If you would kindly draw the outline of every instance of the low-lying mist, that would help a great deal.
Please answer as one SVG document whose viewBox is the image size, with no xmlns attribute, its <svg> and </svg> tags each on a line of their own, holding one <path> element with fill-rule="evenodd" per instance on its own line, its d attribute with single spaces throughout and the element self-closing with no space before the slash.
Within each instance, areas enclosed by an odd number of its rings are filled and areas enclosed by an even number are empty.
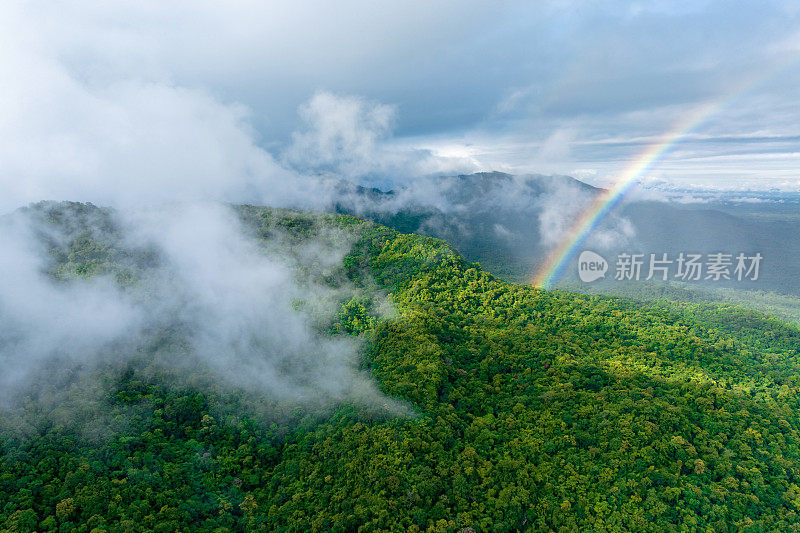
<svg viewBox="0 0 800 533">
<path fill-rule="evenodd" d="M 407 412 L 400 404 L 383 396 L 367 373 L 359 369 L 361 342 L 353 336 L 330 335 L 330 324 L 342 302 L 357 290 L 336 274 L 355 237 L 335 228 L 323 228 L 297 242 L 277 229 L 260 239 L 232 208 L 220 204 L 198 203 L 124 212 L 102 210 L 86 204 L 40 204 L 5 217 L 0 226 L 0 269 L 4 274 L 0 280 L 0 409 L 6 412 L 4 425 L 22 424 L 22 409 L 49 412 L 49 423 L 89 427 L 103 417 L 103 398 L 113 391 L 114 376 L 127 372 L 144 381 L 168 374 L 170 386 L 241 395 L 249 399 L 251 408 L 272 414 L 297 406 L 316 410 L 347 403 L 392 415 Z"/>
</svg>

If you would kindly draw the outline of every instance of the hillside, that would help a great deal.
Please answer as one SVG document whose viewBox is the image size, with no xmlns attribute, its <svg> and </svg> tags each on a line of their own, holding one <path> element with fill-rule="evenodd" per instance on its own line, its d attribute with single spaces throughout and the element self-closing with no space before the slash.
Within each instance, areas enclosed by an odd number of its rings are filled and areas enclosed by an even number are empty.
<svg viewBox="0 0 800 533">
<path fill-rule="evenodd" d="M 103 419 L 103 432 L 90 435 L 75 428 L 84 421 L 52 416 L 46 392 L 28 392 L 4 408 L 0 454 L 0 531 L 579 531 L 800 531 L 800 329 L 752 311 L 711 304 L 651 304 L 623 299 L 543 290 L 502 281 L 468 261 L 444 241 L 397 231 L 347 215 L 323 215 L 240 205 L 235 211 L 265 252 L 300 256 L 304 241 L 346 243 L 348 251 L 337 265 L 314 264 L 295 273 L 303 280 L 332 287 L 338 311 L 333 316 L 315 315 L 326 336 L 358 343 L 359 366 L 400 409 L 340 399 L 321 406 L 263 397 L 215 385 L 196 368 L 169 369 L 155 362 L 185 349 L 178 330 L 152 332 L 144 347 L 116 346 L 135 355 L 87 371 L 58 374 L 68 393 L 58 402 L 77 402 L 91 382 L 99 393 L 80 413 Z M 158 259 L 150 249 L 129 247 L 111 211 L 84 204 L 40 204 L 29 211 L 64 239 L 42 232 L 52 259 L 47 275 L 64 284 L 91 277 L 110 276 L 127 291 L 136 291 Z"/>
<path fill-rule="evenodd" d="M 674 282 L 663 282 L 659 280 L 648 282 L 628 282 L 583 284 L 579 282 L 563 282 L 558 286 L 563 289 L 586 294 L 608 295 L 649 302 L 657 301 L 664 302 L 705 303 L 724 304 L 752 309 L 791 324 L 800 325 L 800 297 L 770 292 L 726 288 L 700 287 L 686 283 Z"/>
<path fill-rule="evenodd" d="M 335 210 L 366 218 L 404 233 L 416 233 L 447 240 L 469 260 L 480 262 L 484 267 L 507 280 L 522 282 L 529 281 L 575 219 L 602 191 L 568 176 L 514 175 L 494 172 L 420 179 L 405 188 L 385 194 L 376 189 L 358 189 L 350 194 L 343 194 Z M 680 253 L 762 253 L 764 261 L 758 281 L 698 281 L 690 284 L 701 290 L 717 289 L 752 290 L 798 297 L 800 290 L 800 270 L 795 259 L 800 253 L 800 243 L 795 236 L 800 232 L 797 197 L 764 195 L 750 202 L 738 201 L 736 196 L 715 193 L 694 202 L 656 201 L 632 198 L 602 222 L 584 248 L 598 251 L 610 261 L 619 253 L 667 254 L 674 259 Z M 576 268 L 566 270 L 565 281 L 577 281 Z"/>
</svg>

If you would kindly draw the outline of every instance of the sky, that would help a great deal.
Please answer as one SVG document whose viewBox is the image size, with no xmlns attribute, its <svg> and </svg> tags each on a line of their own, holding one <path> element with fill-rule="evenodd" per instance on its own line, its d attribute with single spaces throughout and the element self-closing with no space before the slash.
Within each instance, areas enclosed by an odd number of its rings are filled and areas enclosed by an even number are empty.
<svg viewBox="0 0 800 533">
<path fill-rule="evenodd" d="M 188 196 L 229 200 L 251 199 L 256 189 L 264 202 L 309 190 L 303 176 L 332 172 L 353 179 L 410 179 L 419 174 L 484 170 L 570 175 L 596 185 L 609 185 L 653 142 L 703 105 L 715 109 L 686 133 L 642 179 L 651 186 L 800 190 L 800 3 L 792 1 L 524 1 L 292 1 L 84 1 L 7 0 L 0 5 L 0 183 L 5 191 L 0 210 L 40 199 L 86 199 L 114 203 L 124 199 L 159 200 Z"/>
</svg>

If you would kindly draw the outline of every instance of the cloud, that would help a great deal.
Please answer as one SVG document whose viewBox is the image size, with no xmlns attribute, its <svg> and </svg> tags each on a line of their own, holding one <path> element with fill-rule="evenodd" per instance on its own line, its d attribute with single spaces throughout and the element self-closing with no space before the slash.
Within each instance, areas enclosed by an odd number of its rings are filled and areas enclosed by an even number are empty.
<svg viewBox="0 0 800 533">
<path fill-rule="evenodd" d="M 51 409 L 63 401 L 83 410 L 94 408 L 108 391 L 97 390 L 97 383 L 133 364 L 139 379 L 147 379 L 149 374 L 170 373 L 172 386 L 190 385 L 202 389 L 226 392 L 240 391 L 254 402 L 325 408 L 342 401 L 394 414 L 406 413 L 404 406 L 381 395 L 369 374 L 358 369 L 359 342 L 350 337 L 328 335 L 326 328 L 342 300 L 354 290 L 344 285 L 335 290 L 318 283 L 313 276 L 335 269 L 353 241 L 345 235 L 311 238 L 294 251 L 282 245 L 279 233 L 265 245 L 253 240 L 232 210 L 214 202 L 170 206 L 82 219 L 76 211 L 97 209 L 44 206 L 3 218 L 0 234 L 2 277 L 0 281 L 0 407 L 19 406 L 19 398 L 49 398 Z M 53 249 L 69 249 L 75 238 L 82 238 L 88 228 L 112 228 L 111 233 L 97 234 L 98 242 L 125 251 L 150 250 L 152 259 L 138 267 L 138 282 L 123 289 L 111 276 L 54 278 L 51 273 Z"/>
<path fill-rule="evenodd" d="M 474 164 L 466 158 L 438 156 L 426 149 L 404 149 L 394 146 L 389 142 L 397 117 L 397 107 L 366 100 L 360 97 L 335 95 L 329 92 L 319 92 L 298 109 L 305 128 L 292 134 L 292 143 L 282 152 L 282 161 L 292 168 L 300 172 L 318 175 L 331 175 L 357 182 L 370 178 L 381 180 L 385 183 L 406 183 L 417 177 L 437 173 L 454 173 L 475 170 Z"/>
<path fill-rule="evenodd" d="M 557 244 L 567 237 L 567 233 L 574 225 L 577 219 L 585 209 L 589 207 L 593 199 L 593 194 L 583 190 L 572 184 L 562 184 L 539 199 L 540 210 L 538 215 L 540 226 L 540 240 L 544 246 L 551 247 Z"/>
<path fill-rule="evenodd" d="M 299 108 L 304 127 L 293 136 L 293 143 L 278 159 L 258 141 L 264 134 L 254 129 L 255 116 L 248 105 L 226 102 L 205 88 L 181 85 L 150 72 L 138 79 L 136 70 L 126 75 L 100 63 L 98 76 L 86 71 L 87 59 L 76 59 L 90 53 L 76 43 L 108 40 L 112 50 L 127 46 L 126 30 L 136 36 L 158 20 L 160 9 L 139 12 L 127 30 L 114 24 L 106 35 L 98 24 L 112 14 L 90 9 L 84 16 L 67 8 L 64 28 L 33 6 L 14 3 L 4 4 L 0 24 L 4 47 L 0 51 L 0 64 L 5 81 L 0 87 L 0 185 L 5 193 L 0 198 L 0 213 L 42 199 L 70 199 L 124 207 L 139 207 L 174 201 L 209 200 L 319 209 L 332 205 L 336 183 L 322 177 L 356 182 L 378 174 L 406 180 L 418 175 L 467 168 L 460 159 L 439 157 L 428 151 L 392 147 L 391 138 L 397 112 L 395 107 L 351 96 L 319 92 Z M 27 31 L 42 18 L 54 34 Z M 88 36 L 76 35 L 86 29 Z"/>
<path fill-rule="evenodd" d="M 537 157 L 540 161 L 563 161 L 568 159 L 570 152 L 570 144 L 573 140 L 575 136 L 575 132 L 569 128 L 559 128 L 547 138 L 540 148 Z"/>
<path fill-rule="evenodd" d="M 227 201 L 261 200 L 278 203 L 295 200 L 303 194 L 302 178 L 282 169 L 269 154 L 255 144 L 248 110 L 242 105 L 222 104 L 203 90 L 180 87 L 164 83 L 127 80 L 96 84 L 77 76 L 53 51 L 13 29 L 6 37 L 8 46 L 1 55 L 5 82 L 0 87 L 0 183 L 4 193 L 0 199 L 0 210 L 6 211 L 27 203 L 44 199 L 79 199 L 105 204 L 132 206 L 175 200 L 212 199 Z"/>
<path fill-rule="evenodd" d="M 620 2 L 615 9 L 598 10 L 589 4 L 512 2 L 499 10 L 481 3 L 423 2 L 376 6 L 357 0 L 333 7 L 315 0 L 286 6 L 245 2 L 97 3 L 75 0 L 53 7 L 44 1 L 8 1 L 0 5 L 0 161 L 1 211 L 44 198 L 76 198 L 107 204 L 144 204 L 175 199 L 209 199 L 318 207 L 326 189 L 306 175 L 320 173 L 375 183 L 405 182 L 419 175 L 499 168 L 517 172 L 563 173 L 584 165 L 611 176 L 647 145 L 639 140 L 660 134 L 699 99 L 718 98 L 755 65 L 772 65 L 796 55 L 793 47 L 774 43 L 796 42 L 796 13 L 782 9 L 744 9 L 732 17 L 724 3 L 711 2 L 681 7 Z M 709 127 L 714 132 L 756 132 L 768 120 L 775 142 L 758 146 L 745 135 L 735 141 L 742 158 L 700 162 L 695 156 L 719 152 L 719 144 L 695 143 L 691 161 L 666 162 L 665 172 L 673 177 L 699 173 L 727 181 L 744 165 L 749 176 L 796 179 L 789 156 L 766 161 L 751 156 L 754 152 L 790 150 L 798 123 L 792 91 L 797 73 L 790 69 Z M 442 157 L 432 143 L 464 148 L 447 153 L 469 153 L 469 157 Z M 394 138 L 415 135 L 415 148 Z"/>
<path fill-rule="evenodd" d="M 537 199 L 537 210 L 539 221 L 540 240 L 543 246 L 548 248 L 553 247 L 569 238 L 571 232 L 582 215 L 593 205 L 598 192 L 584 187 L 580 187 L 577 182 L 570 180 L 553 181 L 553 186 Z M 626 244 L 636 233 L 635 227 L 629 219 L 611 214 L 603 220 L 601 226 L 593 231 L 587 245 L 602 249 L 609 249 Z"/>
<path fill-rule="evenodd" d="M 418 84 L 440 70 L 429 58 L 445 59 L 452 43 L 463 41 L 489 21 L 504 18 L 503 13 L 482 2 L 445 0 L 432 3 L 419 0 L 381 4 L 359 0 L 345 0 L 334 5 L 318 0 L 303 0 L 290 4 L 262 3 L 240 0 L 224 2 L 178 0 L 170 3 L 154 1 L 98 3 L 81 0 L 62 1 L 57 8 L 42 0 L 3 2 L 6 36 L 33 34 L 45 54 L 59 57 L 77 77 L 99 83 L 133 79 L 195 88 L 200 86 L 226 101 L 241 101 L 256 112 L 260 133 L 271 140 L 282 139 L 295 128 L 294 109 L 318 89 L 328 87 L 342 93 L 369 94 L 383 101 L 391 101 L 385 90 L 401 86 L 405 80 L 417 80 Z M 460 64 L 459 57 L 450 57 L 447 62 Z"/>
<path fill-rule="evenodd" d="M 9 400 L 16 392 L 12 385 L 27 379 L 31 369 L 61 358 L 68 366 L 77 358 L 84 360 L 95 357 L 99 350 L 124 336 L 137 335 L 145 324 L 145 317 L 133 301 L 118 288 L 113 280 L 103 277 L 88 282 L 80 281 L 67 285 L 60 284 L 47 277 L 47 251 L 37 236 L 34 228 L 22 215 L 3 220 L 0 229 L 0 269 L 3 273 L 0 283 L 0 364 L 3 370 L 0 374 L 0 402 Z"/>
<path fill-rule="evenodd" d="M 380 141 L 388 136 L 396 119 L 396 108 L 390 106 L 353 97 L 338 97 L 326 92 L 319 92 L 298 110 L 306 126 L 306 130 L 293 133 L 293 143 L 284 153 L 284 158 L 294 167 L 317 173 L 328 172 L 351 176 L 361 176 L 380 170 L 373 167 L 383 161 L 375 155 Z"/>
<path fill-rule="evenodd" d="M 374 396 L 379 396 L 368 377 L 357 372 L 356 346 L 352 339 L 327 335 L 315 330 L 312 317 L 295 309 L 298 302 L 311 301 L 322 303 L 329 299 L 325 315 L 332 317 L 336 307 L 329 288 L 310 281 L 299 283 L 294 272 L 297 267 L 308 267 L 320 261 L 328 264 L 339 263 L 349 247 L 347 241 L 339 248 L 320 243 L 316 253 L 312 252 L 313 237 L 307 242 L 301 263 L 292 264 L 285 252 L 268 254 L 249 238 L 232 212 L 216 204 L 180 205 L 167 210 L 161 209 L 138 215 L 131 221 L 135 232 L 134 239 L 154 245 L 163 255 L 164 272 L 157 272 L 158 276 L 169 275 L 150 281 L 159 285 L 159 294 L 177 292 L 178 297 L 167 298 L 163 313 L 188 329 L 194 356 L 218 376 L 234 385 L 267 392 L 280 399 L 315 402 L 347 399 L 355 391 L 362 395 L 368 388 Z"/>
</svg>

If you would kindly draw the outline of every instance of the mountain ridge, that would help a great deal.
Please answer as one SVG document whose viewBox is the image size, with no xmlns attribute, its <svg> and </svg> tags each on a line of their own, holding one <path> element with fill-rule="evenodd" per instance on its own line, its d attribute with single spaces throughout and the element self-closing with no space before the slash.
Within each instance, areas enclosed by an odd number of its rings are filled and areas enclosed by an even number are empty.
<svg viewBox="0 0 800 533">
<path fill-rule="evenodd" d="M 35 441 L 0 440 L 0 492 L 7 503 L 0 511 L 0 524 L 9 531 L 87 526 L 111 530 L 355 530 L 497 531 L 578 529 L 676 531 L 686 528 L 789 530 L 800 528 L 799 330 L 749 311 L 688 304 L 678 310 L 616 298 L 550 291 L 503 282 L 465 259 L 446 242 L 393 230 L 346 215 L 323 215 L 247 206 L 236 210 L 260 241 L 268 244 L 278 228 L 296 245 L 333 226 L 358 235 L 338 269 L 325 274 L 333 284 L 345 278 L 363 290 L 346 297 L 331 326 L 333 334 L 363 339 L 360 362 L 388 396 L 406 401 L 415 411 L 410 417 L 382 414 L 345 401 L 321 413 L 289 406 L 284 415 L 260 413 L 239 392 L 170 384 L 169 375 L 144 372 L 142 365 L 101 369 L 97 377 L 110 386 L 95 404 L 125 423 L 101 442 L 87 442 L 62 425 L 48 423 L 32 398 L 15 415 L 39 428 Z M 114 264 L 97 269 L 79 268 L 99 256 L 114 257 L 79 234 L 77 250 L 97 250 L 71 265 L 71 275 L 95 277 Z M 378 312 L 381 293 L 392 303 L 393 313 Z M 25 490 L 37 478 L 34 492 Z"/>
</svg>

